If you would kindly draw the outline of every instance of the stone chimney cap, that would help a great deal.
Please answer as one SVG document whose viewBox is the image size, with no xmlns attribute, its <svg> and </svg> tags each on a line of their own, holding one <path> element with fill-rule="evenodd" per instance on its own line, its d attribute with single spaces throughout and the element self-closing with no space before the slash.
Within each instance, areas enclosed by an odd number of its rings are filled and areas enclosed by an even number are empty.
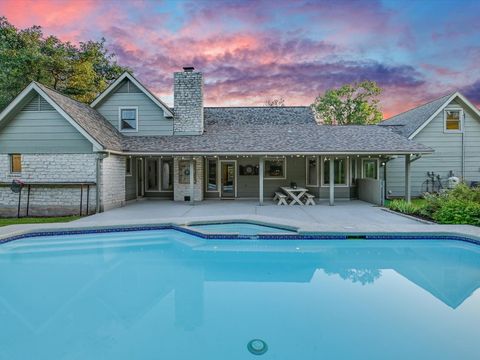
<svg viewBox="0 0 480 360">
<path fill-rule="evenodd" d="M 186 66 L 188 67 L 183 67 L 184 72 L 192 72 L 194 71 L 194 67 L 192 66 Z"/>
</svg>

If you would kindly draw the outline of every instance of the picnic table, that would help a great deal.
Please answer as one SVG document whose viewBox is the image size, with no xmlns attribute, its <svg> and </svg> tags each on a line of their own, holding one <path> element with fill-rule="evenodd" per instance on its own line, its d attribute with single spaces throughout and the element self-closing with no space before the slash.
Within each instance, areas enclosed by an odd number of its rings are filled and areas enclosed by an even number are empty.
<svg viewBox="0 0 480 360">
<path fill-rule="evenodd" d="M 304 204 L 301 199 L 307 193 L 308 189 L 300 187 L 295 188 L 289 187 L 281 187 L 282 191 L 284 191 L 292 201 L 288 204 L 293 206 L 296 202 L 300 205 L 304 205 Z"/>
</svg>

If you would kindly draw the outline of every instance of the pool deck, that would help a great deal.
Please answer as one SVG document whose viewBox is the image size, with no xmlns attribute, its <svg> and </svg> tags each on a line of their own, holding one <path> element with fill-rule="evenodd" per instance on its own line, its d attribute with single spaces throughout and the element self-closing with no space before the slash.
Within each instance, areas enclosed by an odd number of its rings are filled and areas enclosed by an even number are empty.
<svg viewBox="0 0 480 360">
<path fill-rule="evenodd" d="M 34 231 L 76 230 L 83 229 L 132 226 L 137 225 L 152 225 L 169 224 L 186 225 L 193 222 L 202 221 L 220 221 L 245 220 L 265 224 L 275 224 L 296 227 L 302 232 L 349 233 L 440 233 L 464 235 L 480 239 L 480 228 L 468 225 L 440 225 L 419 221 L 393 213 L 389 212 L 382 208 L 360 201 L 337 201 L 335 206 L 331 207 L 324 203 L 316 206 L 278 206 L 273 203 L 265 203 L 262 207 L 254 200 L 221 201 L 217 200 L 205 201 L 194 205 L 162 200 L 144 200 L 130 203 L 124 207 L 93 215 L 68 223 L 11 225 L 0 228 L 0 239 L 23 234 Z"/>
</svg>

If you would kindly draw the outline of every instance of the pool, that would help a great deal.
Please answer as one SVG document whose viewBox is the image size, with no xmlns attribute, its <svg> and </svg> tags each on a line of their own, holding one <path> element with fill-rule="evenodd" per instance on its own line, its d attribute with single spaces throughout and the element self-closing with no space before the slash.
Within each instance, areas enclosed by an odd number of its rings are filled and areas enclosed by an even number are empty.
<svg viewBox="0 0 480 360">
<path fill-rule="evenodd" d="M 226 222 L 224 223 L 217 223 L 195 224 L 189 225 L 190 228 L 199 230 L 208 233 L 237 233 L 241 235 L 247 235 L 270 234 L 278 233 L 287 234 L 296 234 L 296 230 L 279 227 L 268 225 L 263 225 L 254 223 L 242 222 Z"/>
<path fill-rule="evenodd" d="M 445 240 L 211 240 L 172 229 L 162 230 L 36 237 L 0 244 L 0 360 L 49 359 L 160 359 L 177 360 L 206 359 L 210 360 L 239 359 L 479 359 L 480 349 L 478 338 L 480 319 L 480 246 L 466 242 Z M 251 353 L 263 345 L 267 345 L 262 355 Z"/>
</svg>

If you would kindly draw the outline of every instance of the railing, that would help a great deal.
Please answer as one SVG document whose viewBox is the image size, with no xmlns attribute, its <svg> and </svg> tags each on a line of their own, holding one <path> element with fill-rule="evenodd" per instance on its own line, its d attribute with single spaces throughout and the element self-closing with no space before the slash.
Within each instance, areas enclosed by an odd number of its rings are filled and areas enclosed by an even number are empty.
<svg viewBox="0 0 480 360">
<path fill-rule="evenodd" d="M 74 186 L 72 187 L 80 186 L 79 215 L 82 216 L 83 214 L 83 199 L 84 187 L 86 187 L 86 191 L 87 195 L 86 200 L 86 210 L 85 214 L 89 216 L 89 209 L 90 187 L 97 184 L 94 182 L 30 182 L 20 181 L 21 185 L 19 187 L 18 195 L 17 218 L 20 218 L 22 191 L 23 187 L 27 189 L 27 195 L 26 214 L 27 218 L 29 216 L 30 202 L 30 195 L 33 187 L 67 187 Z M 0 182 L 0 186 L 10 186 L 13 184 L 10 182 Z"/>
</svg>

